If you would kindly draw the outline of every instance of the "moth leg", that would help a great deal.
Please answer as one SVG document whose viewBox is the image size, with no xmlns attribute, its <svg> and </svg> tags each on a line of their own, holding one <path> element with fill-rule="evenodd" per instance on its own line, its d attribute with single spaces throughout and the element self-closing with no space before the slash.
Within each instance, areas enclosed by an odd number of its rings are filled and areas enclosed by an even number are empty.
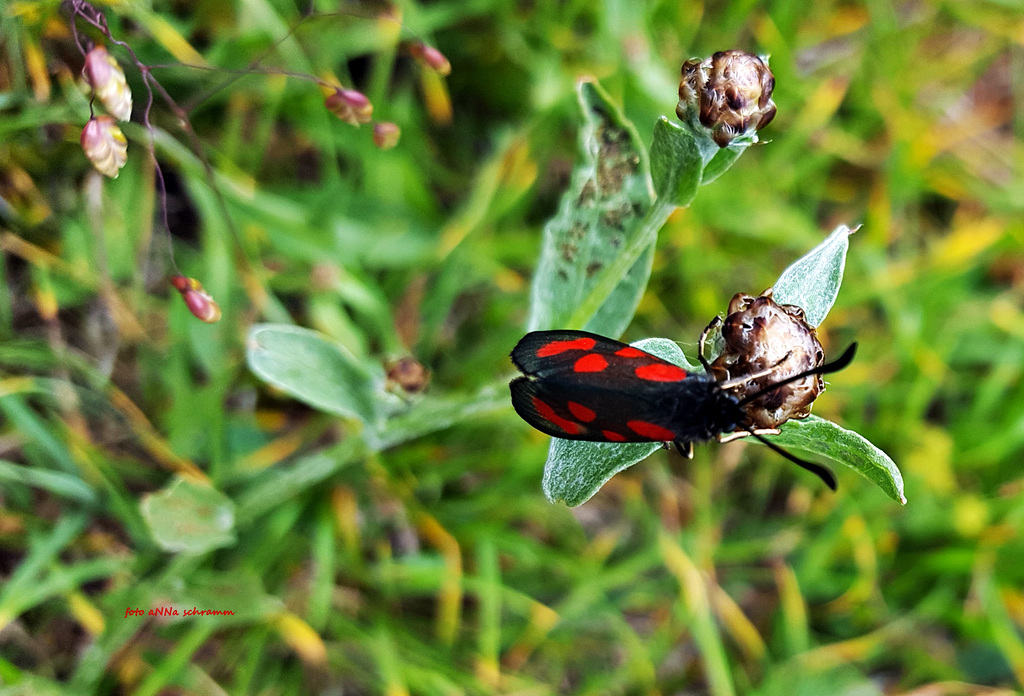
<svg viewBox="0 0 1024 696">
<path fill-rule="evenodd" d="M 720 434 L 717 439 L 722 444 L 730 442 L 754 435 L 758 436 L 767 435 L 777 435 L 782 432 L 777 428 L 769 428 L 767 429 L 759 429 L 748 431 L 739 431 L 727 434 Z"/>
<path fill-rule="evenodd" d="M 788 359 L 791 355 L 793 351 L 789 351 L 786 355 L 773 365 L 763 370 L 724 381 L 718 383 L 720 388 L 726 390 L 734 389 L 756 379 L 772 374 L 778 366 Z"/>
<path fill-rule="evenodd" d="M 700 337 L 698 347 L 698 358 L 704 368 L 706 373 L 711 374 L 711 368 L 709 363 L 705 356 L 705 347 L 707 336 L 714 330 L 720 326 L 723 322 L 720 316 L 716 315 L 706 327 L 703 331 Z"/>
<path fill-rule="evenodd" d="M 693 459 L 693 443 L 689 441 L 677 440 L 673 443 L 680 454 L 687 459 Z"/>
</svg>

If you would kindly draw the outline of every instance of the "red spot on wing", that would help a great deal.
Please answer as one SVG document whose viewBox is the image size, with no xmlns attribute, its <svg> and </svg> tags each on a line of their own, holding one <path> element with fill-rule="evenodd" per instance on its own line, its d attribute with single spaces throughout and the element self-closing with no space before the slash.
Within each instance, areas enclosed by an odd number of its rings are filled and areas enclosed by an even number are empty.
<svg viewBox="0 0 1024 696">
<path fill-rule="evenodd" d="M 557 341 L 553 341 L 541 347 L 537 351 L 537 357 L 541 358 L 553 356 L 571 350 L 591 350 L 596 344 L 596 340 L 588 337 L 581 337 L 576 339 Z"/>
<path fill-rule="evenodd" d="M 638 358 L 647 356 L 648 354 L 641 350 L 631 346 L 627 346 L 619 350 L 614 353 L 616 356 L 628 358 Z"/>
<path fill-rule="evenodd" d="M 648 364 L 635 368 L 635 374 L 640 378 L 648 381 L 669 382 L 675 382 L 685 380 L 688 373 L 681 368 L 674 365 L 659 363 Z"/>
<path fill-rule="evenodd" d="M 615 442 L 622 442 L 626 441 L 626 437 L 614 431 L 602 430 L 602 434 L 608 441 Z"/>
<path fill-rule="evenodd" d="M 587 423 L 592 422 L 596 417 L 596 412 L 593 410 L 573 401 L 568 401 L 568 408 L 572 415 L 581 421 Z"/>
<path fill-rule="evenodd" d="M 570 435 L 575 435 L 580 433 L 580 427 L 578 424 L 558 416 L 550 406 L 536 397 L 532 397 L 533 406 L 539 415 L 565 432 Z"/>
<path fill-rule="evenodd" d="M 636 433 L 641 436 L 652 440 L 665 441 L 669 441 L 674 440 L 676 436 L 674 432 L 668 429 L 656 424 L 644 421 L 633 420 L 627 422 L 627 426 Z"/>
<path fill-rule="evenodd" d="M 580 373 L 593 372 L 600 372 L 608 367 L 608 362 L 601 354 L 592 353 L 582 357 L 576 361 L 573 367 L 574 372 Z"/>
</svg>

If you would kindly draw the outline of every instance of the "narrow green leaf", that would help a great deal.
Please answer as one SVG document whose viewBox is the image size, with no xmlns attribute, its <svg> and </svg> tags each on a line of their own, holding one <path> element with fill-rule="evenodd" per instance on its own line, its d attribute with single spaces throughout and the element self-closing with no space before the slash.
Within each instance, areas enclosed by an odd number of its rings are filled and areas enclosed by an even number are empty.
<svg viewBox="0 0 1024 696">
<path fill-rule="evenodd" d="M 573 441 L 553 437 L 544 470 L 542 487 L 549 500 L 553 502 L 560 500 L 573 507 L 585 502 L 595 494 L 612 476 L 646 458 L 662 447 L 663 443 L 609 443 Z M 701 371 L 689 364 L 680 348 L 675 342 L 662 338 L 643 339 L 631 345 L 651 353 L 691 371 Z"/>
<path fill-rule="evenodd" d="M 635 130 L 598 84 L 591 81 L 582 81 L 577 90 L 584 121 L 581 129 L 578 161 L 568 190 L 562 198 L 558 212 L 545 227 L 542 249 L 532 287 L 528 326 L 530 330 L 568 327 L 576 309 L 603 277 L 608 268 L 634 238 L 642 232 L 642 223 L 654 200 L 645 150 Z M 648 280 L 653 252 L 653 238 L 637 255 L 634 262 L 614 279 L 616 286 L 585 321 L 585 328 L 609 336 L 619 336 L 630 321 Z"/>
<path fill-rule="evenodd" d="M 713 154 L 705 166 L 701 180 L 701 185 L 706 185 L 714 181 L 727 171 L 738 159 L 750 145 L 750 143 L 734 140 L 728 147 L 719 149 L 717 145 L 713 145 L 717 151 Z"/>
<path fill-rule="evenodd" d="M 87 504 L 95 503 L 98 495 L 82 479 L 67 473 L 18 464 L 4 460 L 0 460 L 0 482 L 6 485 L 19 484 L 40 488 L 61 497 Z"/>
<path fill-rule="evenodd" d="M 371 450 L 379 451 L 445 428 L 469 418 L 509 408 L 509 392 L 506 379 L 499 384 L 490 384 L 480 389 L 477 393 L 468 395 L 436 396 L 428 395 L 405 412 L 388 419 L 377 429 L 364 431 L 364 436 Z"/>
<path fill-rule="evenodd" d="M 230 499 L 212 487 L 182 478 L 177 478 L 161 492 L 146 495 L 140 503 L 141 512 L 155 541 L 165 550 L 175 552 L 202 553 L 209 550 L 233 544 L 235 540 L 234 529 L 234 506 Z"/>
<path fill-rule="evenodd" d="M 253 327 L 248 334 L 247 358 L 250 369 L 260 378 L 315 408 L 342 416 L 358 418 L 365 423 L 374 423 L 378 417 L 379 404 L 374 393 L 380 389 L 380 382 L 344 348 L 316 332 L 289 325 L 261 324 Z"/>
<path fill-rule="evenodd" d="M 322 482 L 363 455 L 366 448 L 359 437 L 349 437 L 331 448 L 274 467 L 263 473 L 238 497 L 238 518 L 241 525 L 290 499 L 295 498 Z"/>
<path fill-rule="evenodd" d="M 721 148 L 715 143 L 702 126 L 688 123 L 678 124 L 662 116 L 655 124 L 650 160 L 652 177 L 660 202 L 667 202 L 677 206 L 689 206 L 699 187 L 713 182 L 728 170 L 751 144 L 756 142 L 756 138 L 738 138 L 725 148 Z"/>
<path fill-rule="evenodd" d="M 862 436 L 827 420 L 811 415 L 805 419 L 788 421 L 781 426 L 781 435 L 769 436 L 774 444 L 823 456 L 837 463 L 850 467 L 878 486 L 893 499 L 906 505 L 902 475 L 892 459 Z"/>
<path fill-rule="evenodd" d="M 654 186 L 660 202 L 666 202 L 682 207 L 691 203 L 700 185 L 705 162 L 692 131 L 661 116 L 655 125 L 651 150 L 651 172 Z"/>
<path fill-rule="evenodd" d="M 795 305 L 804 309 L 809 323 L 813 326 L 819 326 L 824 320 L 834 303 L 842 282 L 849 243 L 849 237 L 857 228 L 851 229 L 841 224 L 829 237 L 786 269 L 773 286 L 773 297 L 777 303 Z"/>
</svg>

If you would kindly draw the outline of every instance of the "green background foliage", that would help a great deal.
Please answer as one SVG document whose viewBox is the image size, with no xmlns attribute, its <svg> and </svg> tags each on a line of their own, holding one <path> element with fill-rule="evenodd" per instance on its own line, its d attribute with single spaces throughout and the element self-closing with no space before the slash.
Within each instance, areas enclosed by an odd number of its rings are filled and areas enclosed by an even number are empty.
<svg viewBox="0 0 1024 696">
<path fill-rule="evenodd" d="M 76 81 L 81 64 L 57 2 L 7 2 L 0 9 L 0 429 L 0 690 L 4 693 L 542 694 L 1011 693 L 1024 685 L 1024 473 L 1022 130 L 1019 7 L 982 1 L 858 2 L 402 2 L 405 29 L 438 46 L 453 63 L 450 78 L 429 77 L 398 48 L 393 25 L 345 14 L 301 20 L 293 2 L 126 3 L 107 13 L 112 27 L 186 109 L 211 169 L 208 173 L 171 110 L 158 102 L 152 113 L 158 157 L 168 178 L 170 224 L 178 265 L 217 298 L 225 317 L 212 327 L 194 320 L 166 283 L 169 267 L 140 111 L 145 101 L 140 74 L 115 47 L 136 96 L 127 167 L 114 182 L 92 173 L 77 144 L 89 103 Z M 672 337 L 692 356 L 699 332 L 736 292 L 757 293 L 840 223 L 864 226 L 852 239 L 842 290 L 821 331 L 829 355 L 858 340 L 857 361 L 830 381 L 814 412 L 868 438 L 899 462 L 909 503 L 900 507 L 870 482 L 840 468 L 838 494 L 767 450 L 740 442 L 699 448 L 692 462 L 662 451 L 617 476 L 578 509 L 549 503 L 539 485 L 550 440 L 521 422 L 507 403 L 508 352 L 523 334 L 543 230 L 569 185 L 579 136 L 577 82 L 595 77 L 650 149 L 658 117 L 673 114 L 680 62 L 728 47 L 771 55 L 779 114 L 749 151 L 659 230 L 649 284 L 622 339 Z M 317 360 L 344 362 L 368 396 L 344 416 L 325 414 L 258 380 L 245 361 L 251 328 L 264 323 L 293 325 L 325 334 L 343 351 Z M 371 97 L 377 117 L 401 125 L 402 143 L 386 153 L 323 109 L 318 87 L 280 72 L 331 75 Z M 234 527 L 170 552 L 143 502 L 174 488 L 201 520 L 233 509 Z M 379 383 L 388 360 L 411 354 L 433 372 L 429 390 L 411 411 Z M 126 609 L 172 607 L 235 611 L 234 616 L 126 616 Z M 242 76 L 178 65 L 182 62 L 241 71 L 262 55 L 261 69 Z"/>
</svg>

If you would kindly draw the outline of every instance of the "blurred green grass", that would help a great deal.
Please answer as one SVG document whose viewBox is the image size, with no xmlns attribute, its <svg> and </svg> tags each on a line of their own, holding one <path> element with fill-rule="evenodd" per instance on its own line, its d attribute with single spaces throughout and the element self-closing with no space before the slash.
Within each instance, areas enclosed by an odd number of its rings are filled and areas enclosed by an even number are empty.
<svg viewBox="0 0 1024 696">
<path fill-rule="evenodd" d="M 346 15 L 310 19 L 268 55 L 267 67 L 337 77 L 367 92 L 379 117 L 402 126 L 402 144 L 387 153 L 322 109 L 320 90 L 306 81 L 252 73 L 217 91 L 222 74 L 172 66 L 153 72 L 181 104 L 206 96 L 190 115 L 218 181 L 216 192 L 168 108 L 154 107 L 158 155 L 169 179 L 171 227 L 179 266 L 209 289 L 225 311 L 221 324 L 200 325 L 164 287 L 168 268 L 144 129 L 129 126 L 129 163 L 116 181 L 98 181 L 77 146 L 89 106 L 75 83 L 80 62 L 56 2 L 10 2 L 0 12 L 0 244 L 5 292 L 0 295 L 0 693 L 386 693 L 995 694 L 1024 686 L 1024 521 L 1023 256 L 1021 8 L 1000 2 L 579 2 L 401 2 L 405 25 L 450 57 L 451 123 L 432 118 L 419 71 L 375 21 Z M 655 118 L 673 112 L 681 60 L 733 47 L 771 54 L 780 114 L 741 161 L 662 229 L 651 284 L 626 339 L 665 335 L 692 347 L 702 326 L 738 291 L 757 292 L 838 223 L 865 224 L 852 240 L 845 284 L 823 334 L 828 349 L 860 341 L 857 363 L 835 376 L 814 411 L 866 435 L 901 465 L 909 504 L 901 509 L 860 477 L 841 470 L 837 495 L 769 453 L 735 444 L 702 448 L 691 463 L 664 452 L 616 478 L 580 509 L 549 505 L 539 490 L 548 441 L 505 408 L 372 456 L 345 447 L 348 425 L 294 403 L 256 381 L 244 367 L 245 331 L 257 321 L 291 322 L 323 331 L 366 361 L 411 354 L 431 369 L 434 394 L 470 394 L 511 371 L 507 354 L 521 334 L 541 229 L 566 185 L 575 149 L 575 80 L 591 74 L 618 100 L 648 143 Z M 202 0 L 189 4 L 105 5 L 113 31 L 150 64 L 189 60 L 188 46 L 211 65 L 242 70 L 301 17 L 289 2 L 227 4 Z M 168 484 L 173 473 L 205 477 L 237 504 L 236 545 L 197 556 L 170 555 L 155 545 L 138 502 Z M 171 603 L 237 612 L 227 618 L 125 618 L 125 609 Z M 141 80 L 121 52 L 139 113 L 144 101 Z"/>
</svg>

